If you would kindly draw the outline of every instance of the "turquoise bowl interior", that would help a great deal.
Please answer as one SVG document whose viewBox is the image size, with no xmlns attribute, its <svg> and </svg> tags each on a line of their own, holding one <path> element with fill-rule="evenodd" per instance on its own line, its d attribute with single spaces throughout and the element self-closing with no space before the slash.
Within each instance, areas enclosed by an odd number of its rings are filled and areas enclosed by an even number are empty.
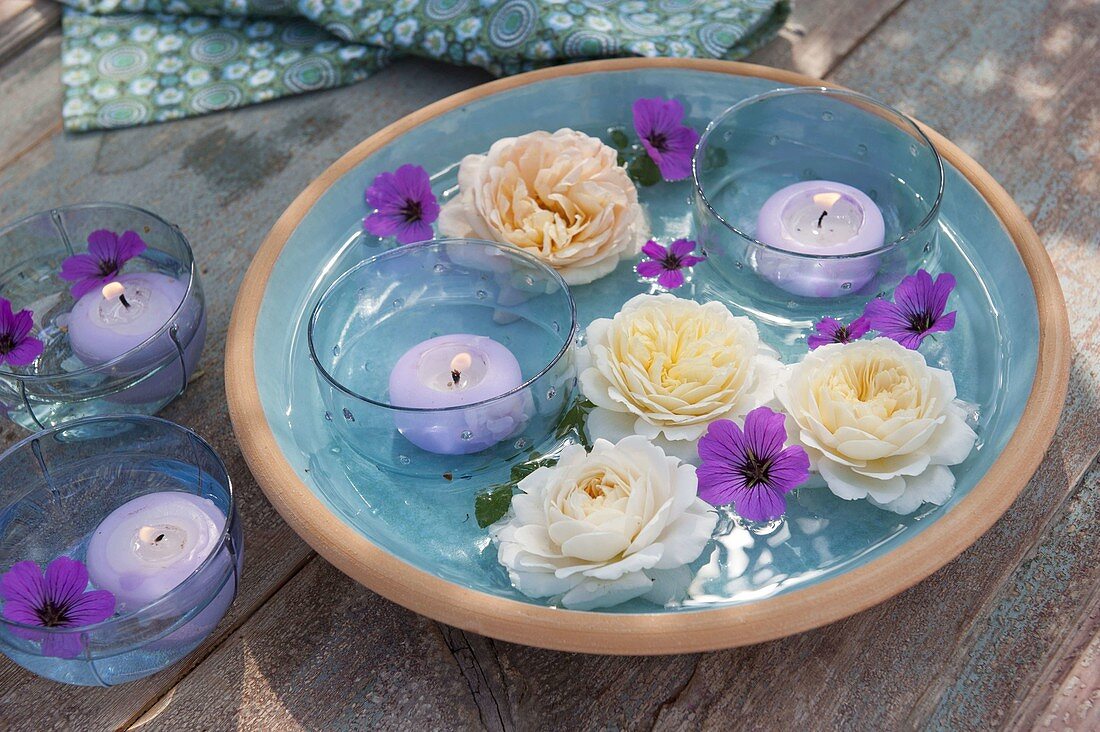
<svg viewBox="0 0 1100 732">
<path fill-rule="evenodd" d="M 439 116 L 396 138 L 347 172 L 321 195 L 288 239 L 268 280 L 255 331 L 254 354 L 258 392 L 273 435 L 298 477 L 332 512 L 332 521 L 342 521 L 407 564 L 448 581 L 490 595 L 544 606 L 512 589 L 486 532 L 474 521 L 473 494 L 508 472 L 506 468 L 465 481 L 422 481 L 384 473 L 343 447 L 325 423 L 325 411 L 307 348 L 306 325 L 312 306 L 337 276 L 357 262 L 394 245 L 362 234 L 363 192 L 377 174 L 413 162 L 432 173 L 434 190 L 442 200 L 454 194 L 458 163 L 465 154 L 484 152 L 499 137 L 570 127 L 607 139 L 609 127 L 631 127 L 630 106 L 637 97 L 676 97 L 686 105 L 689 123 L 699 130 L 733 103 L 777 86 L 768 80 L 686 69 L 641 69 L 592 73 L 549 79 L 481 98 Z M 897 549 L 948 512 L 971 491 L 1004 449 L 1022 414 L 1036 370 L 1038 325 L 1035 292 L 1015 245 L 984 199 L 957 170 L 947 165 L 945 192 L 938 224 L 939 245 L 928 269 L 955 273 L 959 284 L 950 304 L 959 311 L 956 329 L 922 348 L 931 364 L 953 371 L 961 398 L 973 404 L 980 443 L 966 462 L 955 468 L 958 486 L 951 501 L 901 518 L 862 501 L 845 502 L 823 488 L 799 488 L 784 522 L 755 533 L 738 526 L 713 542 L 694 565 L 695 578 L 686 601 L 662 607 L 638 600 L 602 612 L 649 613 L 691 612 L 755 601 L 796 590 L 852 570 Z M 608 277 L 573 289 L 580 326 L 615 313 L 625 300 L 651 287 L 636 278 L 629 260 Z M 656 238 L 692 237 L 691 185 L 688 181 L 639 189 Z M 733 292 L 703 264 L 678 295 L 703 300 L 730 300 Z M 790 362 L 805 352 L 805 330 L 762 325 L 762 336 Z"/>
</svg>

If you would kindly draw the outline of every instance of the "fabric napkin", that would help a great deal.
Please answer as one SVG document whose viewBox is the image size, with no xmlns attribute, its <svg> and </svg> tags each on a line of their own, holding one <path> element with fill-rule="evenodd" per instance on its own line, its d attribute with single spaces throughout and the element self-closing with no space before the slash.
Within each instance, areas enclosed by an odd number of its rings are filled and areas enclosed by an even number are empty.
<svg viewBox="0 0 1100 732">
<path fill-rule="evenodd" d="M 360 81 L 398 56 L 410 54 L 483 68 L 498 76 L 574 60 L 627 56 L 740 58 L 771 37 L 790 13 L 789 0 L 295 0 L 61 0 L 68 5 L 63 18 L 62 81 L 65 86 L 64 125 L 70 131 L 125 127 L 198 115 Z"/>
</svg>

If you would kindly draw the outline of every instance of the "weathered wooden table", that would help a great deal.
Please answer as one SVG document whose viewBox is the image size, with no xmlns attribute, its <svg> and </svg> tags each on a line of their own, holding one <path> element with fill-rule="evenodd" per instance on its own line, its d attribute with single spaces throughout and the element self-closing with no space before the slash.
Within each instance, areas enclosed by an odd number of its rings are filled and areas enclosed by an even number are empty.
<svg viewBox="0 0 1100 732">
<path fill-rule="evenodd" d="M 782 36 L 749 60 L 806 72 L 883 98 L 940 130 L 985 166 L 1015 197 L 1045 242 L 1066 294 L 1076 350 L 1065 412 L 1044 464 L 1011 510 L 969 551 L 928 580 L 879 607 L 822 629 L 771 643 L 719 653 L 638 659 L 563 654 L 493 641 L 424 619 L 357 586 L 311 552 L 270 507 L 248 472 L 230 427 L 223 390 L 223 344 L 236 287 L 269 226 L 307 183 L 356 142 L 426 103 L 489 79 L 479 71 L 406 60 L 359 85 L 193 120 L 102 134 L 64 135 L 60 126 L 59 37 L 49 14 L 22 19 L 42 31 L 20 50 L 0 32 L 0 90 L 0 220 L 8 221 L 53 205 L 95 200 L 127 201 L 156 211 L 183 227 L 196 251 L 209 301 L 210 331 L 201 377 L 163 416 L 198 430 L 224 458 L 240 494 L 248 557 L 239 598 L 216 633 L 183 663 L 143 681 L 110 690 L 65 687 L 38 679 L 3 659 L 0 663 L 0 729 L 141 729 L 439 728 L 982 728 L 1100 729 L 1100 292 L 1100 40 L 1100 7 L 1095 0 L 862 0 L 803 0 Z"/>
</svg>

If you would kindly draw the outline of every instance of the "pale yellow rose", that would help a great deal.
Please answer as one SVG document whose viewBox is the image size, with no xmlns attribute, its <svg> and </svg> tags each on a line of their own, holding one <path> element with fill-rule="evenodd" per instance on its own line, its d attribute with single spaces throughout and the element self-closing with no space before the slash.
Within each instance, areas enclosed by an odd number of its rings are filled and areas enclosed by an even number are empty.
<svg viewBox="0 0 1100 732">
<path fill-rule="evenodd" d="M 748 318 L 734 316 L 722 303 L 714 301 L 703 304 L 668 294 L 642 295 L 630 299 L 612 319 L 599 319 L 587 326 L 585 345 L 577 350 L 579 377 L 583 393 L 596 407 L 589 416 L 588 429 L 591 436 L 614 440 L 628 434 L 640 434 L 683 460 L 697 460 L 695 444 L 714 420 L 737 418 L 772 399 L 774 382 L 781 368 L 776 352 L 761 342 L 755 324 Z"/>
<path fill-rule="evenodd" d="M 498 560 L 504 565 L 515 588 L 531 597 L 561 596 L 561 605 L 575 610 L 608 607 L 640 596 L 661 605 L 684 594 L 692 577 L 686 565 L 701 555 L 716 525 L 717 515 L 697 495 L 695 468 L 679 461 L 641 437 L 631 436 L 615 444 L 597 439 L 590 454 L 581 445 L 566 446 L 556 466 L 539 468 L 522 480 L 508 515 L 489 529 L 498 547 Z"/>
<path fill-rule="evenodd" d="M 885 337 L 872 340 L 823 346 L 811 352 L 799 363 L 787 367 L 775 394 L 788 415 L 788 429 L 793 440 L 802 445 L 833 493 L 844 499 L 866 498 L 875 505 L 904 515 L 912 512 L 925 502 L 941 505 L 951 496 L 956 480 L 948 467 L 967 459 L 977 436 L 966 423 L 964 409 L 956 399 L 956 389 L 950 372 L 928 366 L 922 354 Z"/>
<path fill-rule="evenodd" d="M 444 205 L 437 224 L 443 236 L 477 238 L 512 244 L 558 270 L 569 285 L 586 284 L 613 271 L 622 257 L 634 256 L 647 238 L 647 227 L 634 184 L 617 160 L 617 152 L 597 139 L 568 128 L 552 133 L 541 131 L 496 141 L 486 155 L 467 155 L 461 162 L 458 175 L 459 193 Z"/>
</svg>

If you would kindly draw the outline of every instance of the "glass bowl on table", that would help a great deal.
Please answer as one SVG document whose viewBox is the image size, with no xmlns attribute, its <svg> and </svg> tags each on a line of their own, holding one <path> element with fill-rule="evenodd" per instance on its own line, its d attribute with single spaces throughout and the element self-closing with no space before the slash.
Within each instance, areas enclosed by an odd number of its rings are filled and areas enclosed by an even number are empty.
<svg viewBox="0 0 1100 732">
<path fill-rule="evenodd" d="M 243 537 L 234 494 L 225 466 L 210 446 L 190 430 L 152 416 L 114 416 L 78 420 L 27 437 L 0 456 L 0 487 L 4 506 L 0 515 L 0 567 L 4 608 L 0 624 L 0 650 L 18 664 L 43 677 L 72 685 L 111 686 L 148 676 L 182 659 L 213 631 L 235 597 L 243 561 Z M 90 593 L 111 592 L 111 603 L 92 623 L 82 622 L 79 604 L 57 602 L 64 591 L 77 596 L 90 585 Z M 16 590 L 26 577 L 40 578 L 52 607 Z M 60 571 L 80 587 L 57 587 Z"/>
<path fill-rule="evenodd" d="M 123 204 L 101 203 L 61 207 L 38 213 L 0 229 L 0 295 L 16 311 L 29 310 L 34 324 L 28 336 L 42 343 L 41 354 L 29 362 L 0 361 L 0 402 L 13 422 L 30 431 L 51 427 L 71 420 L 106 414 L 154 414 L 183 392 L 194 373 L 205 341 L 206 321 L 203 294 L 191 248 L 179 229 L 150 212 Z M 62 276 L 82 269 L 86 277 L 73 280 Z"/>
<path fill-rule="evenodd" d="M 723 298 L 773 326 L 802 328 L 825 313 L 851 320 L 869 299 L 893 289 L 903 277 L 935 259 L 938 213 L 945 183 L 941 160 L 930 140 L 912 120 L 887 105 L 857 93 L 820 87 L 797 87 L 766 92 L 733 105 L 708 125 L 698 144 L 693 161 L 695 227 L 710 265 L 724 281 Z"/>
<path fill-rule="evenodd" d="M 309 348 L 326 412 L 325 421 L 346 445 L 381 468 L 411 476 L 461 478 L 489 470 L 545 447 L 554 436 L 576 390 L 576 370 L 573 354 L 577 325 L 573 298 L 557 271 L 513 247 L 479 240 L 443 239 L 400 247 L 365 260 L 341 275 L 318 300 L 308 323 Z"/>
</svg>

